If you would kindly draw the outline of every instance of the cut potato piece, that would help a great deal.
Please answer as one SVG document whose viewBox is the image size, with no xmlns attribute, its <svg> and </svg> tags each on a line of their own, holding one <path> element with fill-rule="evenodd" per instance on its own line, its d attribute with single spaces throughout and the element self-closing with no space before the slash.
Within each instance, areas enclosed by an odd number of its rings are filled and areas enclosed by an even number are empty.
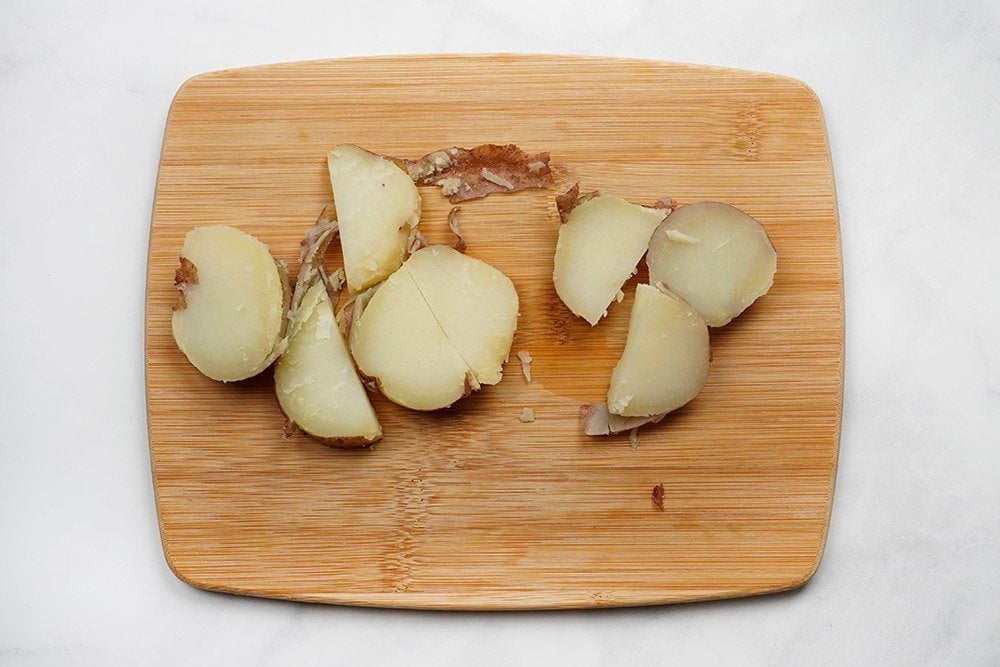
<svg viewBox="0 0 1000 667">
<path fill-rule="evenodd" d="M 669 215 L 651 236 L 647 258 L 651 283 L 661 282 L 693 306 L 711 327 L 725 325 L 768 291 L 772 284 L 777 265 L 777 255 L 764 227 L 756 220 L 734 207 L 719 202 L 699 202 L 681 207 Z"/>
<path fill-rule="evenodd" d="M 706 324 L 699 314 L 685 301 L 668 291 L 641 283 L 637 288 L 624 350 L 612 374 L 608 398 L 608 409 L 611 414 L 627 417 L 648 417 L 669 412 L 686 404 L 698 394 L 706 382 L 709 366 L 709 338 Z"/>
<path fill-rule="evenodd" d="M 325 444 L 340 447 L 365 446 L 381 438 L 381 428 L 350 357 L 342 334 L 334 319 L 334 306 L 343 285 L 343 271 L 339 269 L 329 277 L 324 270 L 323 259 L 328 245 L 337 236 L 338 224 L 331 216 L 331 207 L 327 207 L 303 239 L 300 248 L 300 267 L 289 311 L 291 330 L 287 347 L 275 366 L 275 389 L 279 404 L 291 424 Z"/>
<path fill-rule="evenodd" d="M 349 289 L 353 292 L 360 291 L 382 280 L 399 268 L 405 257 L 410 230 L 418 224 L 421 210 L 420 198 L 415 185 L 406 172 L 390 160 L 352 145 L 340 145 L 328 153 L 328 165 L 340 230 L 346 276 Z"/>
<path fill-rule="evenodd" d="M 373 294 L 351 327 L 350 338 L 351 351 L 360 371 L 375 380 L 381 392 L 392 401 L 415 410 L 433 410 L 449 406 L 470 391 L 469 369 L 462 357 L 445 335 L 408 271 L 400 270 L 391 275 Z"/>
<path fill-rule="evenodd" d="M 318 279 L 312 283 L 299 305 L 287 348 L 276 364 L 274 375 L 277 398 L 284 413 L 300 429 L 324 443 L 340 447 L 363 446 L 376 442 L 382 435 L 379 423 L 356 371 L 334 317 L 333 303 L 324 283 Z"/>
<path fill-rule="evenodd" d="M 601 319 L 625 282 L 636 272 L 636 267 L 648 247 L 650 236 L 666 215 L 666 210 L 648 208 L 633 204 L 619 197 L 600 195 L 575 204 L 569 211 L 560 229 L 555 254 L 553 278 L 557 294 L 571 311 L 594 326 Z M 561 204 L 561 212 L 567 209 Z"/>
<path fill-rule="evenodd" d="M 367 299 L 355 299 L 342 319 L 350 328 L 350 346 L 361 372 L 375 379 L 381 392 L 396 403 L 418 410 L 432 410 L 445 407 L 483 385 L 498 383 L 502 376 L 502 364 L 508 358 L 517 320 L 518 298 L 512 282 L 495 268 L 446 246 L 434 245 L 417 251 Z"/>
<path fill-rule="evenodd" d="M 172 332 L 179 348 L 199 371 L 210 378 L 221 381 L 235 381 L 252 377 L 267 368 L 284 348 L 290 292 L 287 273 L 283 265 L 272 257 L 266 245 L 248 234 L 229 226 L 196 227 L 187 234 L 180 255 L 181 267 L 176 271 L 175 284 L 181 296 L 172 316 Z"/>
<path fill-rule="evenodd" d="M 502 376 L 502 365 L 509 355 L 518 315 L 518 295 L 510 279 L 492 266 L 447 246 L 433 245 L 415 252 L 403 265 L 403 269 L 409 272 L 425 301 L 450 342 L 454 345 L 479 384 L 490 385 L 498 383 Z"/>
</svg>

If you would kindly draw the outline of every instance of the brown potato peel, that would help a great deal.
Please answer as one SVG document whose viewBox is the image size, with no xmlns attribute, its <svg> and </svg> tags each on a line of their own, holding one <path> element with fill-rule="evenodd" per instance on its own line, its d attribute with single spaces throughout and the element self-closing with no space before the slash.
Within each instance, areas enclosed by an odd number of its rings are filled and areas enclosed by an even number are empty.
<svg viewBox="0 0 1000 667">
<path fill-rule="evenodd" d="M 527 153 L 515 145 L 482 144 L 471 149 L 451 147 L 430 153 L 417 160 L 397 160 L 418 185 L 438 185 L 442 187 L 442 192 L 453 203 L 484 197 L 494 192 L 513 192 L 533 188 L 544 188 L 552 183 L 553 178 L 549 163 L 549 152 Z"/>
</svg>

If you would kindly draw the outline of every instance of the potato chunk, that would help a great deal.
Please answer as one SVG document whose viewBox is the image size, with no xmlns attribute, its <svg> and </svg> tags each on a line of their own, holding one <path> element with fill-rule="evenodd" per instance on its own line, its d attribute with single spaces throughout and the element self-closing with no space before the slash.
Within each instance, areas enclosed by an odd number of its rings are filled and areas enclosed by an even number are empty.
<svg viewBox="0 0 1000 667">
<path fill-rule="evenodd" d="M 352 304 L 350 335 L 351 349 L 362 373 L 374 378 L 383 394 L 397 403 L 416 410 L 432 410 L 445 407 L 483 385 L 498 383 L 502 376 L 502 363 L 508 358 L 517 320 L 518 299 L 513 283 L 497 269 L 445 246 L 435 245 L 418 250 L 365 302 Z"/>
<path fill-rule="evenodd" d="M 598 324 L 628 278 L 635 274 L 637 265 L 648 247 L 651 234 L 664 218 L 666 211 L 633 204 L 619 197 L 599 195 L 575 205 L 567 214 L 565 222 L 560 228 L 555 254 L 553 278 L 557 294 L 571 311 L 593 325 Z"/>
<path fill-rule="evenodd" d="M 351 351 L 361 372 L 375 380 L 381 392 L 392 401 L 411 409 L 427 411 L 447 407 L 468 393 L 467 377 L 469 369 L 462 357 L 447 337 L 422 296 L 409 271 L 399 270 L 391 275 L 373 294 L 351 328 L 350 337 Z"/>
<path fill-rule="evenodd" d="M 502 365 L 508 356 L 517 322 L 518 300 L 516 290 L 508 277 L 490 265 L 445 246 L 437 245 L 418 250 L 402 265 L 410 274 L 445 334 L 461 355 L 478 383 L 488 385 L 499 383 L 502 375 Z"/>
<path fill-rule="evenodd" d="M 290 291 L 285 268 L 272 257 L 266 245 L 250 235 L 230 226 L 209 226 L 192 229 L 186 236 L 180 255 L 181 265 L 175 276 L 175 284 L 180 292 L 180 301 L 172 316 L 172 332 L 179 348 L 200 372 L 212 379 L 226 382 L 246 379 L 265 370 L 284 349 Z"/>
<path fill-rule="evenodd" d="M 315 282 L 308 290 L 299 307 L 287 348 L 275 365 L 275 382 L 277 398 L 283 411 L 293 423 L 310 435 L 327 444 L 344 447 L 367 445 L 379 439 L 382 434 L 379 423 L 355 369 L 340 331 L 335 321 L 332 302 L 323 283 Z"/>
<path fill-rule="evenodd" d="M 770 289 L 777 267 L 777 255 L 765 229 L 758 221 L 732 206 L 716 202 L 699 202 L 678 208 L 661 223 L 651 237 L 647 257 L 651 283 L 661 282 L 693 306 L 710 326 L 724 326 Z"/>
<path fill-rule="evenodd" d="M 626 417 L 648 417 L 669 412 L 686 404 L 698 394 L 706 382 L 709 366 L 709 339 L 707 326 L 699 314 L 686 302 L 670 292 L 641 283 L 637 288 L 624 350 L 612 374 L 608 397 L 608 409 L 611 414 Z"/>
<path fill-rule="evenodd" d="M 276 364 L 274 373 L 275 389 L 279 405 L 292 424 L 319 441 L 335 447 L 365 446 L 381 438 L 381 428 L 357 373 L 340 329 L 335 322 L 334 307 L 343 283 L 343 270 L 338 270 L 328 277 L 323 265 L 325 251 L 338 232 L 337 222 L 331 218 L 332 207 L 326 207 L 317 222 L 306 234 L 300 246 L 300 266 L 289 314 L 291 324 L 288 345 Z"/>
<path fill-rule="evenodd" d="M 351 292 L 358 292 L 383 280 L 401 265 L 405 257 L 410 230 L 418 224 L 421 210 L 421 202 L 416 186 L 407 173 L 392 161 L 352 145 L 340 145 L 328 153 L 328 167 L 340 230 L 347 284 Z"/>
</svg>

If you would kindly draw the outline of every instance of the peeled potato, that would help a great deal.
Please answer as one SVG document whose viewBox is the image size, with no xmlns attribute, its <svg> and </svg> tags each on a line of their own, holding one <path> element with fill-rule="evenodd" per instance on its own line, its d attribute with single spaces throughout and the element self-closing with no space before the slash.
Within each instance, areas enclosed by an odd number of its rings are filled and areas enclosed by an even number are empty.
<svg viewBox="0 0 1000 667">
<path fill-rule="evenodd" d="M 637 265 L 648 247 L 651 234 L 664 218 L 666 211 L 633 204 L 619 197 L 600 195 L 573 205 L 560 228 L 555 254 L 553 278 L 556 292 L 570 310 L 594 326 L 605 314 L 627 279 L 635 274 Z"/>
<path fill-rule="evenodd" d="M 624 350 L 612 373 L 608 397 L 608 409 L 611 414 L 626 417 L 648 417 L 669 412 L 686 404 L 698 394 L 706 382 L 709 368 L 709 338 L 706 323 L 688 303 L 668 291 L 641 283 L 637 287 Z"/>
<path fill-rule="evenodd" d="M 343 283 L 343 270 L 327 276 L 322 263 L 326 250 L 338 232 L 338 224 L 332 217 L 331 207 L 326 207 L 317 222 L 306 234 L 300 246 L 300 267 L 289 311 L 291 326 L 287 347 L 275 365 L 275 391 L 282 410 L 292 424 L 321 442 L 338 447 L 365 446 L 381 438 L 381 428 L 363 387 L 334 316 L 334 306 Z"/>
<path fill-rule="evenodd" d="M 502 363 L 506 360 L 510 350 L 518 316 L 518 299 L 516 291 L 510 279 L 492 266 L 448 247 L 437 245 L 418 250 L 402 265 L 410 274 L 445 334 L 461 355 L 478 383 L 486 385 L 496 384 L 502 377 Z"/>
<path fill-rule="evenodd" d="M 407 173 L 392 161 L 352 145 L 340 145 L 328 153 L 328 166 L 339 224 L 347 284 L 351 292 L 358 292 L 379 282 L 399 268 L 405 257 L 410 230 L 418 224 L 421 210 L 421 202 L 416 186 Z"/>
<path fill-rule="evenodd" d="M 181 294 L 172 318 L 172 330 L 177 345 L 197 369 L 213 380 L 236 381 L 251 377 L 266 369 L 284 349 L 290 291 L 285 267 L 272 257 L 267 246 L 248 234 L 229 226 L 197 227 L 187 234 L 180 255 L 181 267 L 176 271 L 175 284 Z"/>
<path fill-rule="evenodd" d="M 678 208 L 661 223 L 650 239 L 647 257 L 651 283 L 660 282 L 692 305 L 710 326 L 721 326 L 728 323 L 769 290 L 777 267 L 777 255 L 764 227 L 756 220 L 734 207 L 719 202 L 699 202 Z"/>
<path fill-rule="evenodd" d="M 393 402 L 415 410 L 434 410 L 450 405 L 469 392 L 467 377 L 470 373 L 465 361 L 445 335 L 408 271 L 400 270 L 391 275 L 374 293 L 352 325 L 350 333 L 350 348 L 360 371 L 377 382 L 380 391 Z"/>
<path fill-rule="evenodd" d="M 335 321 L 332 301 L 323 282 L 317 280 L 307 291 L 298 308 L 287 348 L 276 363 L 274 376 L 277 398 L 283 411 L 293 423 L 310 435 L 328 444 L 344 447 L 367 445 L 379 439 L 383 432 L 356 371 L 339 328 Z"/>
<path fill-rule="evenodd" d="M 482 385 L 494 384 L 502 378 L 502 362 L 507 359 L 516 326 L 518 299 L 512 282 L 495 268 L 445 246 L 429 246 L 416 252 L 362 304 L 356 303 L 350 321 L 350 347 L 361 372 L 375 380 L 381 392 L 392 401 L 415 410 L 434 410 L 448 406 Z"/>
</svg>

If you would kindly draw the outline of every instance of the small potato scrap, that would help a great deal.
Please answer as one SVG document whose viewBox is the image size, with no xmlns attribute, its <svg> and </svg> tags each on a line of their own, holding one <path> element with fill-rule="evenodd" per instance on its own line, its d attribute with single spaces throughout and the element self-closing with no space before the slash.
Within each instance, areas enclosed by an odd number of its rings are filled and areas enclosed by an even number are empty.
<svg viewBox="0 0 1000 667">
<path fill-rule="evenodd" d="M 522 373 L 526 382 L 530 384 L 532 381 L 531 368 L 531 364 L 533 360 L 531 354 L 526 350 L 521 350 L 517 352 L 517 357 L 521 363 Z"/>
<path fill-rule="evenodd" d="M 663 221 L 650 238 L 647 260 L 651 283 L 660 282 L 693 306 L 711 327 L 724 326 L 767 292 L 772 285 L 777 266 L 777 255 L 765 228 L 756 220 L 734 207 L 718 202 L 698 202 L 678 208 Z"/>
<path fill-rule="evenodd" d="M 663 413 L 646 417 L 624 417 L 610 413 L 607 402 L 581 406 L 580 415 L 585 435 L 597 436 L 617 434 L 632 430 L 644 425 L 659 423 L 667 414 Z"/>
<path fill-rule="evenodd" d="M 212 379 L 225 382 L 242 380 L 254 376 L 266 369 L 284 351 L 288 321 L 286 317 L 291 292 L 285 267 L 271 256 L 267 246 L 252 236 L 230 226 L 197 227 L 187 233 L 180 255 L 180 266 L 175 275 L 175 285 L 181 294 L 172 317 L 172 332 L 178 347 L 201 373 Z"/>
<path fill-rule="evenodd" d="M 417 160 L 398 160 L 404 165 L 413 181 L 421 185 L 440 185 L 443 193 L 453 203 L 484 197 L 495 192 L 514 192 L 531 188 L 543 188 L 553 183 L 548 153 L 528 154 L 513 144 L 502 145 L 485 144 L 469 149 L 452 147 L 432 152 Z"/>
</svg>

